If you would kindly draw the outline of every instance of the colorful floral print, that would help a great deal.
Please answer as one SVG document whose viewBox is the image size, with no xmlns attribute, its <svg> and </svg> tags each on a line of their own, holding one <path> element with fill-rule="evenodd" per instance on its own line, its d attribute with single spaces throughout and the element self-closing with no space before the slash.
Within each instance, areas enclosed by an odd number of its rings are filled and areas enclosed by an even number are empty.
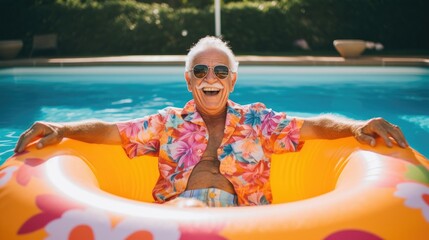
<svg viewBox="0 0 429 240">
<path fill-rule="evenodd" d="M 362 239 L 369 240 L 379 240 L 383 239 L 375 234 L 367 231 L 361 230 L 347 229 L 349 230 L 344 230 L 338 231 L 332 234 L 325 238 L 323 239 L 328 240 L 341 240 L 345 239 L 350 240 L 364 240 Z"/>
<path fill-rule="evenodd" d="M 168 232 L 157 224 L 152 224 L 144 223 L 140 220 L 132 218 L 125 218 L 117 224 L 113 226 L 110 218 L 104 211 L 93 209 L 73 209 L 64 213 L 61 217 L 50 222 L 45 229 L 48 234 L 47 240 L 66 239 L 72 240 L 91 239 L 105 239 L 120 240 L 124 239 L 129 240 L 152 239 L 179 239 L 180 235 L 179 226 L 174 226 L 170 223 L 162 223 L 171 225 Z"/>
<path fill-rule="evenodd" d="M 426 166 L 420 165 L 408 165 L 407 168 L 405 175 L 405 178 L 408 180 L 422 183 L 427 184 L 429 185 L 429 170 L 424 167 Z"/>
<path fill-rule="evenodd" d="M 395 193 L 395 196 L 406 199 L 404 204 L 408 207 L 415 208 L 421 210 L 424 217 L 427 222 L 429 222 L 429 187 L 424 184 L 412 182 L 405 182 L 397 185 L 397 189 Z"/>
<path fill-rule="evenodd" d="M 14 172 L 19 168 L 16 166 L 9 166 L 11 167 L 4 168 L 4 169 L 0 171 L 0 187 L 2 187 L 6 185 L 12 177 Z"/>
<path fill-rule="evenodd" d="M 40 172 L 38 168 L 38 166 L 44 162 L 45 160 L 38 158 L 26 158 L 23 165 L 21 165 L 17 172 L 17 181 L 20 185 L 25 186 L 28 184 L 32 177 L 36 177 L 40 178 L 42 174 Z"/>
<path fill-rule="evenodd" d="M 46 194 L 36 196 L 35 201 L 37 207 L 40 211 L 35 215 L 28 219 L 19 229 L 18 234 L 24 234 L 39 230 L 43 228 L 52 221 L 61 217 L 63 213 L 71 209 L 76 209 L 81 207 L 73 202 L 55 195 Z"/>
<path fill-rule="evenodd" d="M 225 131 L 222 143 L 218 150 L 220 165 L 220 172 L 233 184 L 239 199 L 239 205 L 257 205 L 268 204 L 272 201 L 271 190 L 269 180 L 271 153 L 282 153 L 299 150 L 301 146 L 299 139 L 299 130 L 303 124 L 300 120 L 287 118 L 285 113 L 278 113 L 266 108 L 261 102 L 248 105 L 240 105 L 228 100 Z M 207 146 L 208 140 L 208 132 L 203 120 L 196 110 L 195 104 L 192 100 L 187 103 L 183 109 L 175 108 L 167 108 L 153 115 L 118 124 L 123 147 L 130 158 L 147 154 L 159 157 L 160 177 L 153 191 L 153 195 L 157 202 L 163 202 L 178 195 L 185 190 L 192 169 L 200 160 Z"/>
</svg>

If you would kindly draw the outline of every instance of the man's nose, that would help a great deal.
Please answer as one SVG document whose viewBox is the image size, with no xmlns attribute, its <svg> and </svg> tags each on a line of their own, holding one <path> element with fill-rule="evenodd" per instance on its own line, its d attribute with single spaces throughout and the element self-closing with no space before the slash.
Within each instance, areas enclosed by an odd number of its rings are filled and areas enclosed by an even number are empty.
<svg viewBox="0 0 429 240">
<path fill-rule="evenodd" d="M 216 74 L 215 76 L 214 70 L 213 68 L 209 68 L 207 75 L 205 79 L 208 82 L 216 81 L 218 80 Z"/>
</svg>

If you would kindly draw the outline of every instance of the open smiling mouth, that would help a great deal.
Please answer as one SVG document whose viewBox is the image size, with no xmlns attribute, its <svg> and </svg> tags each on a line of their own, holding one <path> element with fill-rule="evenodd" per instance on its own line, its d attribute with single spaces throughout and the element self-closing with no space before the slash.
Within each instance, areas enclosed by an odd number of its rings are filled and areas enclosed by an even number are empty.
<svg viewBox="0 0 429 240">
<path fill-rule="evenodd" d="M 221 89 L 215 88 L 205 87 L 207 88 L 203 88 L 202 91 L 203 91 L 205 95 L 211 96 L 215 96 L 215 95 L 219 94 L 220 90 Z"/>
</svg>

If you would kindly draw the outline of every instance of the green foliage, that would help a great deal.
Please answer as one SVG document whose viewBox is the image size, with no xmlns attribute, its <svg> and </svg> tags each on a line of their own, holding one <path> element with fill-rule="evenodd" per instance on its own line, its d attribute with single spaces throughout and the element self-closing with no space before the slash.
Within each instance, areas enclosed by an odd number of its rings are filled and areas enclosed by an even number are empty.
<svg viewBox="0 0 429 240">
<path fill-rule="evenodd" d="M 287 13 L 284 8 L 280 8 L 273 2 L 265 3 L 233 3 L 228 5 L 223 9 L 222 16 L 222 30 L 224 33 L 225 39 L 230 40 L 233 49 L 240 52 L 278 51 L 284 51 L 289 50 L 292 46 L 293 30 L 292 26 L 294 21 Z"/>
<path fill-rule="evenodd" d="M 345 0 L 301 0 L 291 6 L 290 13 L 301 21 L 300 25 L 305 27 L 305 31 L 303 35 L 311 44 L 317 48 L 323 48 L 331 43 L 333 39 L 344 38 L 354 38 L 382 42 L 387 48 L 394 49 L 408 48 L 409 49 L 429 49 L 429 31 L 427 31 L 427 27 L 429 20 L 426 13 L 429 8 L 429 2 L 424 0 L 375 0 L 367 1 Z"/>
<path fill-rule="evenodd" d="M 57 33 L 61 55 L 151 54 L 185 54 L 187 49 L 201 37 L 214 34 L 214 12 L 212 0 L 96 0 L 0 0 L 0 39 L 24 39 L 26 53 L 30 49 L 32 37 L 36 34 Z M 283 52 L 293 50 L 292 41 L 302 38 L 307 40 L 312 49 L 333 50 L 332 40 L 342 38 L 357 38 L 384 43 L 387 49 L 429 49 L 429 30 L 427 32 L 429 1 L 423 0 L 377 0 L 366 1 L 346 0 L 288 0 L 272 1 L 256 0 L 252 1 L 224 0 L 222 7 L 222 31 L 224 39 L 230 42 L 235 52 L 239 53 L 260 52 Z"/>
</svg>

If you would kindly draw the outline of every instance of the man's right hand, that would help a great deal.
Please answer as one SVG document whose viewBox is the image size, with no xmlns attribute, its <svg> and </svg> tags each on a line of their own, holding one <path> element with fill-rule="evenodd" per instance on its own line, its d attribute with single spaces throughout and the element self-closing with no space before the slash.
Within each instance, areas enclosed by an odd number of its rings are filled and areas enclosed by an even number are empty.
<svg viewBox="0 0 429 240">
<path fill-rule="evenodd" d="M 14 150 L 17 154 L 18 153 L 22 152 L 26 147 L 30 143 L 39 138 L 41 138 L 35 146 L 39 149 L 45 147 L 45 146 L 60 143 L 64 136 L 64 131 L 65 127 L 62 125 L 57 123 L 39 122 L 35 122 L 29 129 L 22 133 L 18 141 Z"/>
</svg>

